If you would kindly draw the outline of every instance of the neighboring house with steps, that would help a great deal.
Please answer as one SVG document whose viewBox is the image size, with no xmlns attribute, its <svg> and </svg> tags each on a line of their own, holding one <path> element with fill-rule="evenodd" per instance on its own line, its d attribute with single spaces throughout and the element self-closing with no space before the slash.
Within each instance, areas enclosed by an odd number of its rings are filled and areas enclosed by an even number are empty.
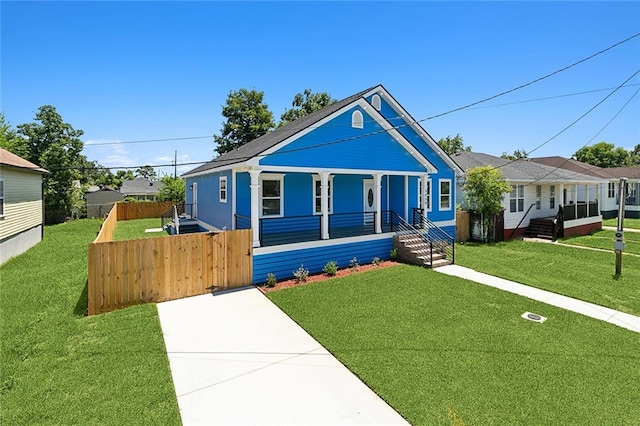
<svg viewBox="0 0 640 426">
<path fill-rule="evenodd" d="M 302 265 L 312 273 L 320 273 L 327 262 L 335 260 L 340 267 L 347 267 L 353 258 L 364 264 L 376 258 L 389 259 L 395 236 L 419 235 L 437 248 L 445 240 L 452 257 L 456 225 L 454 184 L 462 171 L 440 147 L 383 86 L 378 85 L 355 94 L 270 132 L 183 175 L 186 180 L 186 205 L 191 206 L 192 216 L 202 227 L 214 227 L 219 230 L 252 229 L 254 283 L 263 283 L 268 273 L 274 273 L 278 279 L 288 278 Z"/>
<path fill-rule="evenodd" d="M 509 160 L 483 153 L 461 152 L 451 157 L 465 171 L 481 166 L 491 166 L 501 170 L 503 178 L 511 185 L 511 192 L 505 196 L 503 203 L 504 211 L 504 227 L 503 236 L 505 240 L 525 235 L 528 236 L 555 239 L 562 236 L 585 235 L 602 228 L 602 217 L 600 213 L 600 189 L 603 183 L 602 179 L 586 174 L 538 163 L 528 159 Z M 456 186 L 457 198 L 463 201 L 462 190 L 463 180 L 459 180 Z"/>
</svg>

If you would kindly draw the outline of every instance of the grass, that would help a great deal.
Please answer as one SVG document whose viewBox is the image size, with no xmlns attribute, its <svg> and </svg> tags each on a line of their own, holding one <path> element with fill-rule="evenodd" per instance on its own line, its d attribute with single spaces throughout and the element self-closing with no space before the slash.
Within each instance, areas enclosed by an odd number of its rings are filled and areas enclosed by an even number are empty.
<svg viewBox="0 0 640 426">
<path fill-rule="evenodd" d="M 568 247 L 545 243 L 527 242 L 514 240 L 495 244 L 472 244 L 456 245 L 456 263 L 479 271 L 535 287 L 605 306 L 635 315 L 640 315 L 640 257 L 624 256 L 623 263 L 622 276 L 616 279 L 614 275 L 615 269 L 615 254 Z"/>
<path fill-rule="evenodd" d="M 562 243 L 580 246 L 604 249 L 613 251 L 613 244 L 615 231 L 601 230 L 589 235 L 562 239 Z M 624 239 L 626 244 L 624 252 L 640 255 L 640 233 L 630 232 L 626 232 L 624 235 Z"/>
<path fill-rule="evenodd" d="M 623 226 L 626 228 L 640 229 L 640 219 L 630 218 L 625 218 L 623 222 Z M 610 219 L 606 219 L 602 220 L 603 226 L 610 226 L 617 227 L 618 223 L 618 219 L 617 218 L 614 218 Z"/>
<path fill-rule="evenodd" d="M 145 230 L 147 229 L 160 227 L 160 218 L 150 218 L 146 219 L 137 219 L 117 222 L 113 235 L 113 241 L 121 240 L 125 240 L 160 237 L 169 235 L 165 232 L 154 232 L 146 233 Z"/>
<path fill-rule="evenodd" d="M 44 240 L 26 253 L 9 261 L 0 268 L 0 340 L 2 344 L 0 350 L 0 424 L 15 425 L 48 424 L 96 424 L 111 425 L 134 424 L 180 424 L 180 418 L 157 312 L 155 305 L 144 305 L 92 317 L 86 317 L 87 244 L 93 240 L 99 228 L 99 221 L 90 219 L 46 227 Z"/>
<path fill-rule="evenodd" d="M 633 368 L 640 360 L 640 340 L 637 334 L 610 324 L 481 285 L 421 268 L 403 265 L 271 293 L 267 296 L 304 328 L 413 425 L 486 424 L 561 424 L 566 425 L 637 424 L 640 418 L 640 406 L 637 402 L 637 385 L 640 379 L 640 369 Z M 519 317 L 524 311 L 532 311 L 550 318 L 543 324 L 532 323 Z"/>
</svg>

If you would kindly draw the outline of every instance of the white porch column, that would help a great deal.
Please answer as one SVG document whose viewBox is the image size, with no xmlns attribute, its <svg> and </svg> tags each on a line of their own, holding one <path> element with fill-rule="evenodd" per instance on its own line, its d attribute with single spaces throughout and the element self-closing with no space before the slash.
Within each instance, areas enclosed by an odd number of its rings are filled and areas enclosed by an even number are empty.
<svg viewBox="0 0 640 426">
<path fill-rule="evenodd" d="M 321 182 L 321 214 L 322 212 L 321 225 L 322 233 L 321 238 L 325 240 L 330 238 L 329 233 L 329 173 L 325 172 L 320 172 Z"/>
<path fill-rule="evenodd" d="M 573 196 L 574 205 L 575 217 L 577 220 L 578 216 L 578 184 L 575 184 L 574 187 L 574 198 Z"/>
<path fill-rule="evenodd" d="M 375 210 L 376 214 L 375 219 L 375 233 L 381 233 L 382 231 L 381 203 L 382 197 L 382 185 L 381 187 L 382 174 L 374 174 L 375 202 Z"/>
<path fill-rule="evenodd" d="M 426 190 L 428 183 L 428 174 L 425 174 L 420 177 L 422 185 L 421 197 L 421 202 L 420 209 L 422 209 L 422 213 L 426 219 L 427 215 L 426 194 Z M 454 189 L 450 188 L 450 192 Z"/>
<path fill-rule="evenodd" d="M 564 204 L 565 206 L 566 201 L 564 198 L 564 185 L 562 182 L 559 186 L 560 196 L 559 195 L 560 202 L 560 206 L 562 206 L 564 210 Z"/>
<path fill-rule="evenodd" d="M 253 237 L 253 241 L 252 243 L 253 247 L 260 247 L 260 240 L 259 217 L 260 213 L 259 198 L 260 183 L 259 178 L 260 174 L 260 170 L 249 170 L 251 180 L 250 184 L 251 196 L 251 226 Z"/>
<path fill-rule="evenodd" d="M 405 221 L 409 222 L 409 176 L 405 174 L 404 179 L 404 217 Z"/>
</svg>

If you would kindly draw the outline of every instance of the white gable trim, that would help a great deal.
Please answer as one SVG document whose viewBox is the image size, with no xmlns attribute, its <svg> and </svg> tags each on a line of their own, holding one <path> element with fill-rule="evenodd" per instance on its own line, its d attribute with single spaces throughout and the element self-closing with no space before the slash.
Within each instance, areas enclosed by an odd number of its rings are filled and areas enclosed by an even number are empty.
<svg viewBox="0 0 640 426">
<path fill-rule="evenodd" d="M 251 159 L 247 161 L 247 164 L 258 168 L 261 159 L 285 147 L 289 144 L 336 118 L 336 117 L 357 106 L 361 107 L 365 113 L 373 119 L 411 155 L 415 159 L 431 174 L 437 173 L 437 168 L 426 158 L 399 132 L 374 108 L 365 99 L 361 98 L 355 100 L 349 104 L 338 110 L 311 126 L 295 134 Z M 363 133 L 364 137 L 370 133 Z"/>
<path fill-rule="evenodd" d="M 451 159 L 424 128 L 416 121 L 412 119 L 410 114 L 389 94 L 383 86 L 380 85 L 363 95 L 364 98 L 372 95 L 377 94 L 392 107 L 405 122 L 451 167 L 455 171 L 457 171 L 456 175 L 460 175 L 464 173 L 462 169 Z"/>
</svg>

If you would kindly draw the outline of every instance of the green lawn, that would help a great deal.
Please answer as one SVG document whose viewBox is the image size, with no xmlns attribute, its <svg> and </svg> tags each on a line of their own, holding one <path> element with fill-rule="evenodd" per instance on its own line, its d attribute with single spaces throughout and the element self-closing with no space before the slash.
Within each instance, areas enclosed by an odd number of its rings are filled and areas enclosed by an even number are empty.
<svg viewBox="0 0 640 426">
<path fill-rule="evenodd" d="M 566 238 L 561 240 L 562 243 L 574 245 L 610 250 L 613 251 L 613 243 L 615 231 L 601 230 L 590 235 Z M 626 244 L 624 252 L 636 254 L 640 255 L 640 233 L 632 232 L 625 232 L 624 237 Z"/>
<path fill-rule="evenodd" d="M 622 276 L 618 279 L 614 278 L 615 268 L 615 254 L 574 248 L 546 243 L 515 241 L 492 244 L 456 244 L 456 263 L 482 272 L 508 279 L 524 284 L 562 294 L 640 316 L 640 257 L 624 256 Z"/>
<path fill-rule="evenodd" d="M 634 368 L 640 361 L 640 339 L 638 334 L 600 321 L 505 292 L 422 268 L 404 265 L 270 293 L 268 297 L 310 333 L 413 425 L 457 424 L 460 419 L 467 425 L 557 425 L 637 425 L 640 421 L 640 406 L 637 402 L 640 369 Z M 545 323 L 538 324 L 520 318 L 526 310 L 549 317 Z"/>
<path fill-rule="evenodd" d="M 0 424 L 13 425 L 54 424 L 67 425 L 180 424 L 180 418 L 157 312 L 155 305 L 150 304 L 86 318 L 87 245 L 95 238 L 100 222 L 89 219 L 46 227 L 44 240 L 26 253 L 9 261 L 0 268 L 0 366 Z"/>
<path fill-rule="evenodd" d="M 635 219 L 625 218 L 623 222 L 623 227 L 628 228 L 640 229 L 640 219 Z M 612 218 L 614 219 L 606 219 L 602 221 L 603 225 L 606 226 L 610 226 L 617 227 L 618 223 L 618 219 L 616 218 Z"/>
<path fill-rule="evenodd" d="M 118 221 L 113 234 L 113 241 L 122 240 L 126 240 L 146 238 L 151 238 L 163 236 L 168 236 L 167 232 L 156 232 L 146 233 L 145 229 L 160 228 L 160 218 L 149 218 L 145 219 L 139 219 L 123 221 Z"/>
</svg>

